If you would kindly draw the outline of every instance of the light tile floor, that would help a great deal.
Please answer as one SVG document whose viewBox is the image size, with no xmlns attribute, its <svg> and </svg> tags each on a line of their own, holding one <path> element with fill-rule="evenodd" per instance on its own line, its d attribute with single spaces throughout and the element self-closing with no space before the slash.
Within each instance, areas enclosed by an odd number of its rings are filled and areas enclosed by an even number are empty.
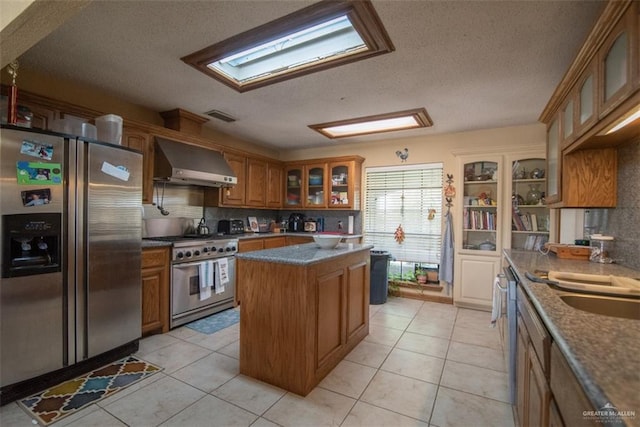
<svg viewBox="0 0 640 427">
<path fill-rule="evenodd" d="M 54 424 L 54 426 L 286 426 L 475 426 L 510 427 L 514 425 L 511 407 L 508 403 L 507 378 L 498 331 L 489 327 L 490 313 L 446 305 L 401 298 L 390 298 L 386 304 L 370 306 L 370 334 L 305 398 L 238 374 L 239 328 L 237 324 L 211 335 L 204 335 L 185 327 L 143 339 L 137 356 L 164 368 L 163 372 L 155 375 Z M 0 408 L 0 426 L 32 426 L 32 420 L 15 402 Z"/>
</svg>

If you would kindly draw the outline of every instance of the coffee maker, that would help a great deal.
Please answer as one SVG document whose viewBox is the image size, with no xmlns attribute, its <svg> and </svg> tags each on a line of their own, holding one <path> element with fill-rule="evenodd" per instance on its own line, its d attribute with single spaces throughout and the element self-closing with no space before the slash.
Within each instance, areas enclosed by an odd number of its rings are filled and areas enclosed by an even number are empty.
<svg viewBox="0 0 640 427">
<path fill-rule="evenodd" d="M 292 213 L 289 218 L 288 227 L 288 231 L 293 232 L 303 232 L 304 230 L 304 215 L 301 213 Z"/>
</svg>

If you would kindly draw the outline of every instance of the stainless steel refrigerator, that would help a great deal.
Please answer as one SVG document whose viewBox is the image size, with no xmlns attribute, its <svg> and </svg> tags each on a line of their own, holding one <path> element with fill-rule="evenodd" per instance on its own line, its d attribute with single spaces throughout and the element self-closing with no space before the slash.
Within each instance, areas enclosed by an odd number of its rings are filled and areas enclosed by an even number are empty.
<svg viewBox="0 0 640 427">
<path fill-rule="evenodd" d="M 0 284 L 0 384 L 3 388 L 56 371 L 64 372 L 66 368 L 106 353 L 125 344 L 137 343 L 141 333 L 141 227 L 142 155 L 137 151 L 107 143 L 91 142 L 44 132 L 30 131 L 4 126 L 0 131 L 0 185 L 2 278 Z"/>
</svg>

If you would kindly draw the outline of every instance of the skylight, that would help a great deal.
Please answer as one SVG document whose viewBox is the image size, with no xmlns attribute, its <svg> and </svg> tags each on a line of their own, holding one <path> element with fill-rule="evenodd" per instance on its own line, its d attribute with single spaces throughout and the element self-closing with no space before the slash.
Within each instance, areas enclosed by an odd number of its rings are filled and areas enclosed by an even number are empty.
<svg viewBox="0 0 640 427">
<path fill-rule="evenodd" d="M 188 64 L 241 92 L 313 72 L 392 51 L 394 48 L 370 1 L 342 1 L 321 2 L 211 46 L 182 58 Z"/>
<path fill-rule="evenodd" d="M 433 124 L 427 112 L 424 108 L 416 109 L 378 115 L 357 118 L 333 122 L 311 125 L 309 127 L 331 139 L 394 131 L 426 127 L 432 126 Z"/>
</svg>

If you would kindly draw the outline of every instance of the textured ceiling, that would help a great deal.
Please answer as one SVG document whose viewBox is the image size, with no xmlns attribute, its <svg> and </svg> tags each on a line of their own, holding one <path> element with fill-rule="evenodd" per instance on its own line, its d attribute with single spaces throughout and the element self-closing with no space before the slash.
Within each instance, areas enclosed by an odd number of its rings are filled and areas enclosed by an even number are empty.
<svg viewBox="0 0 640 427">
<path fill-rule="evenodd" d="M 428 135 L 534 123 L 581 45 L 603 6 L 601 1 L 443 1 L 373 0 L 374 5 L 396 48 L 394 52 L 240 94 L 183 63 L 180 57 L 307 6 L 314 2 L 245 0 L 227 1 L 174 1 L 95 1 L 24 54 L 19 61 L 28 67 L 103 88 L 128 101 L 158 111 L 180 108 L 199 114 L 216 109 L 235 117 L 237 122 L 227 124 L 213 118 L 205 125 L 257 144 L 280 149 L 333 145 L 337 143 L 309 129 L 306 125 L 415 108 L 425 107 L 434 123 L 432 128 L 342 139 L 339 144 L 408 136 Z"/>
</svg>

